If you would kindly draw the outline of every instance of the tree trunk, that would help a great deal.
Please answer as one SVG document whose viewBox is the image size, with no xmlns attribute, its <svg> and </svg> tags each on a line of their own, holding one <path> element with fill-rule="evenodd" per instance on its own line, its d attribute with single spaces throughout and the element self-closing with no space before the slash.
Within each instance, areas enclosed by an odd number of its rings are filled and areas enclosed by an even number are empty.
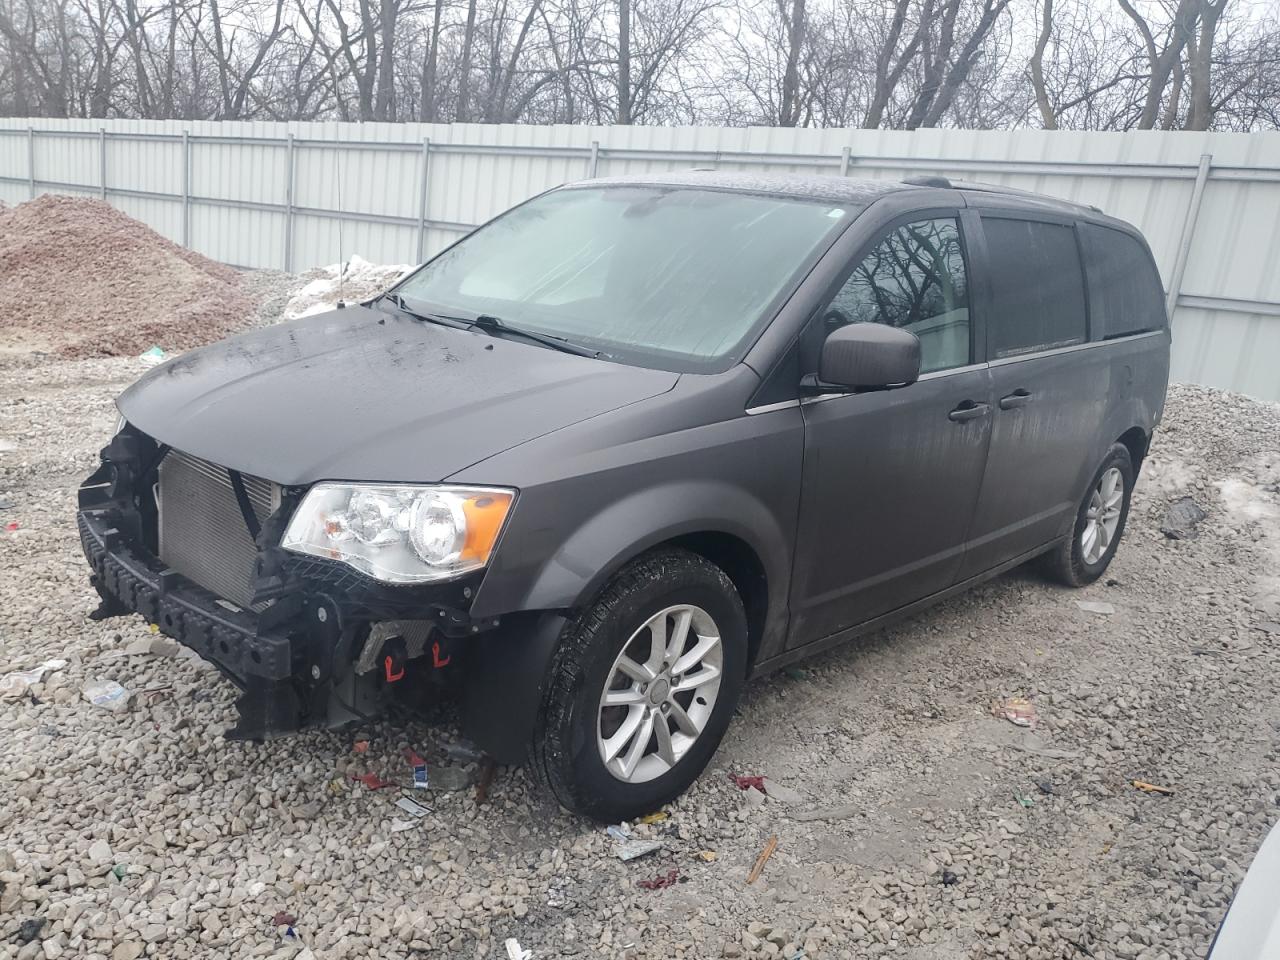
<svg viewBox="0 0 1280 960">
<path fill-rule="evenodd" d="M 616 119 L 617 124 L 628 125 L 632 123 L 631 84 L 631 58 L 630 41 L 631 9 L 630 0 L 619 0 L 618 74 L 618 101 Z"/>
<path fill-rule="evenodd" d="M 438 122 L 436 83 L 437 84 L 438 53 L 443 0 L 437 0 L 434 4 L 432 30 L 428 53 L 423 73 L 422 92 L 422 102 L 420 116 L 424 122 Z"/>
<path fill-rule="evenodd" d="M 477 0 L 468 0 L 468 10 L 460 65 L 458 93 L 455 115 L 456 122 L 465 122 L 469 115 L 468 104 L 471 68 L 474 45 L 475 24 L 477 12 Z"/>
<path fill-rule="evenodd" d="M 393 53 L 397 15 L 396 0 L 381 0 L 380 7 L 381 58 L 378 64 L 377 83 L 377 92 L 374 110 L 376 120 L 396 121 L 394 78 L 394 64 Z"/>
<path fill-rule="evenodd" d="M 1149 72 L 1148 87 L 1138 125 L 1138 129 L 1153 129 L 1160 117 L 1160 105 L 1175 65 L 1180 59 L 1183 48 L 1192 33 L 1198 13 L 1197 6 L 1198 0 L 1180 0 L 1170 31 L 1169 44 L 1162 50 L 1158 50 L 1150 27 L 1128 0 L 1117 0 L 1120 6 L 1138 28 L 1147 52 Z"/>
<path fill-rule="evenodd" d="M 1057 129 L 1057 120 L 1049 98 L 1044 79 L 1043 68 L 1044 53 L 1051 36 L 1052 24 L 1052 10 L 1053 0 L 1044 0 L 1041 30 L 1030 61 L 1030 70 L 1037 106 L 1041 116 L 1044 129 L 1051 130 Z"/>
<path fill-rule="evenodd" d="M 1199 131 L 1208 130 L 1213 120 L 1210 85 L 1212 53 L 1217 25 L 1228 0 L 1220 0 L 1215 4 L 1206 0 L 1201 6 L 1199 34 L 1190 53 L 1187 70 L 1190 82 L 1190 108 L 1186 129 Z"/>
<path fill-rule="evenodd" d="M 888 35 L 877 54 L 873 97 L 861 125 L 865 128 L 874 129 L 880 126 L 890 98 L 905 69 L 914 57 L 923 39 L 923 33 L 929 25 L 927 16 L 922 15 L 913 35 L 894 66 L 890 69 L 911 0 L 895 0 L 895 10 Z"/>
<path fill-rule="evenodd" d="M 796 127 L 800 113 L 799 76 L 799 67 L 805 27 L 805 0 L 793 0 L 790 16 L 787 15 L 785 0 L 779 0 L 779 7 L 787 27 L 787 51 L 781 93 L 779 113 L 779 126 Z"/>
</svg>

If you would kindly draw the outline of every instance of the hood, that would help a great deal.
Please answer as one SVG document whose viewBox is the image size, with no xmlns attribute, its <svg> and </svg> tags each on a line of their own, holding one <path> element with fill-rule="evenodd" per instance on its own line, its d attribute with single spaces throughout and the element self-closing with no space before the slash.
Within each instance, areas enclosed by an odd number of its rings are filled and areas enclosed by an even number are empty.
<svg viewBox="0 0 1280 960">
<path fill-rule="evenodd" d="M 679 374 L 611 363 L 425 322 L 364 307 L 354 306 L 241 335 L 186 354 L 155 368 L 122 394 L 116 404 L 130 423 L 171 448 L 286 485 L 301 485 L 324 479 L 396 482 L 434 482 L 525 441 L 672 389 Z"/>
</svg>

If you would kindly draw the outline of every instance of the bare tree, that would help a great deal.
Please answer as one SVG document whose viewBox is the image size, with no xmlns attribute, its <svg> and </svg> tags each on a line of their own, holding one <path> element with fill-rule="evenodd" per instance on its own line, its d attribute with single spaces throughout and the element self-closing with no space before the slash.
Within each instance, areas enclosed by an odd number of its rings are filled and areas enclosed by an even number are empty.
<svg viewBox="0 0 1280 960">
<path fill-rule="evenodd" d="M 939 126 L 1117 129 L 1272 129 L 1280 115 L 1280 24 L 1237 1 L 1204 0 L 1019 0 L 1035 10 L 1035 32 L 1018 27 L 1009 0 L 836 0 L 820 6 L 801 0 L 63 0 L 0 0 L 0 115 L 464 121 L 548 123 L 700 123 L 913 128 Z"/>
</svg>

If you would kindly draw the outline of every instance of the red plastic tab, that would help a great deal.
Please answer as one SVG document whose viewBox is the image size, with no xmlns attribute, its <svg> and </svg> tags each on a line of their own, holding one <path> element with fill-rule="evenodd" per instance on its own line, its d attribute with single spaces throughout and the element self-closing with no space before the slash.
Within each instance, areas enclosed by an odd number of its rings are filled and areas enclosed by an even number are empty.
<svg viewBox="0 0 1280 960">
<path fill-rule="evenodd" d="M 385 678 L 388 683 L 395 682 L 403 678 L 405 670 L 403 664 L 397 672 L 394 667 L 394 661 L 392 655 L 387 655 L 384 660 L 384 668 Z"/>
</svg>

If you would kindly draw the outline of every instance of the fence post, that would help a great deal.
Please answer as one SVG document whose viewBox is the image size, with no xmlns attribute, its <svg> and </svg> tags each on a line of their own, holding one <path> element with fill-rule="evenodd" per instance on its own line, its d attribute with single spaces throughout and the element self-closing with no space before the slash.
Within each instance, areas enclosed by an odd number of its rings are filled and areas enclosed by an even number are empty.
<svg viewBox="0 0 1280 960">
<path fill-rule="evenodd" d="M 30 198 L 34 199 L 36 195 L 35 160 L 35 151 L 34 144 L 35 134 L 33 126 L 28 126 L 27 132 L 28 148 L 28 173 Z"/>
<path fill-rule="evenodd" d="M 1176 305 L 1181 292 L 1182 282 L 1186 267 L 1206 183 L 1210 175 L 1212 160 L 1212 154 L 1201 154 L 1191 197 L 1186 212 L 1180 236 L 1173 269 L 1170 279 L 1166 302 L 1166 310 L 1171 328 Z"/>
<path fill-rule="evenodd" d="M 99 167 L 100 189 L 100 199 L 106 202 L 107 196 L 107 136 L 105 127 L 100 127 L 99 132 Z"/>
<path fill-rule="evenodd" d="M 420 191 L 417 232 L 417 241 L 415 263 L 421 263 L 424 259 L 426 224 L 428 201 L 430 150 L 430 138 L 423 138 L 420 159 L 420 168 L 419 187 Z"/>
<path fill-rule="evenodd" d="M 182 243 L 185 248 L 190 248 L 190 192 L 191 170 L 190 136 L 188 130 L 184 130 L 182 136 L 183 165 L 182 184 Z"/>
<path fill-rule="evenodd" d="M 587 176 L 590 179 L 597 177 L 599 157 L 599 141 L 594 139 L 591 143 L 590 154 L 588 165 Z"/>
<path fill-rule="evenodd" d="M 847 176 L 851 160 L 851 147 L 846 146 L 842 148 L 840 167 L 840 175 L 843 177 Z"/>
<path fill-rule="evenodd" d="M 293 269 L 294 190 L 295 160 L 294 133 L 287 133 L 286 148 L 285 218 L 284 235 L 284 270 L 291 273 Z"/>
</svg>

